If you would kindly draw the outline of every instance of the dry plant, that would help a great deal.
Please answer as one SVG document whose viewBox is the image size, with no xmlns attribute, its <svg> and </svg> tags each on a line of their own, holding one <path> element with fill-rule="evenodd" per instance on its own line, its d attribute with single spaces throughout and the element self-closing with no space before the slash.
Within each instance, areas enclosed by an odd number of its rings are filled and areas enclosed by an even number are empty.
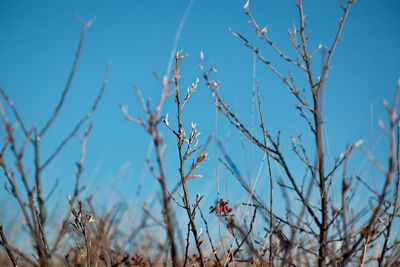
<svg viewBox="0 0 400 267">
<path fill-rule="evenodd" d="M 197 78 L 183 94 L 181 88 L 181 66 L 186 56 L 181 50 L 175 53 L 175 66 L 170 78 L 171 63 L 165 76 L 155 75 L 161 86 L 158 101 L 153 108 L 138 86 L 134 87 L 144 113 L 145 118 L 130 116 L 127 106 L 119 105 L 126 119 L 143 127 L 148 134 L 154 149 L 154 162 L 148 157 L 145 163 L 160 186 L 161 197 L 142 205 L 143 216 L 138 224 L 129 228 L 122 221 L 126 211 L 136 213 L 137 207 L 130 208 L 117 202 L 108 212 L 98 212 L 92 197 L 81 200 L 82 184 L 88 139 L 93 125 L 87 124 L 82 136 L 77 135 L 97 108 L 108 82 L 110 71 L 109 65 L 97 97 L 89 110 L 47 158 L 42 158 L 41 143 L 63 107 L 76 72 L 86 33 L 94 20 L 82 23 L 82 32 L 70 74 L 61 96 L 44 127 L 27 127 L 16 106 L 1 86 L 0 110 L 5 139 L 0 151 L 0 164 L 7 182 L 7 190 L 17 202 L 28 230 L 33 255 L 16 247 L 0 224 L 0 243 L 6 252 L 0 263 L 15 266 L 179 266 L 333 266 L 364 265 L 399 266 L 400 246 L 396 233 L 398 227 L 400 172 L 400 124 L 398 110 L 400 87 L 399 82 L 392 105 L 382 102 L 389 118 L 387 122 L 378 121 L 382 131 L 387 137 L 389 146 L 385 164 L 362 145 L 362 140 L 349 144 L 333 163 L 328 162 L 324 145 L 322 96 L 334 54 L 354 0 L 347 0 L 345 6 L 339 5 L 343 12 L 331 45 L 326 50 L 319 44 L 314 50 L 306 33 L 307 27 L 302 0 L 297 0 L 298 22 L 288 33 L 298 59 L 291 58 L 272 41 L 268 33 L 272 27 L 260 26 L 250 11 L 249 0 L 244 4 L 244 14 L 265 46 L 259 49 L 242 34 L 231 31 L 269 70 L 288 87 L 297 102 L 295 107 L 310 132 L 299 132 L 288 141 L 292 153 L 286 152 L 281 142 L 280 131 L 275 137 L 263 113 L 261 88 L 257 88 L 257 110 L 260 128 L 258 134 L 248 128 L 231 106 L 223 100 L 221 83 L 213 79 L 217 68 L 213 66 L 206 70 L 203 64 L 204 54 L 200 54 L 200 69 L 206 85 L 211 91 L 215 107 L 251 145 L 259 149 L 266 164 L 269 187 L 266 193 L 263 188 L 246 181 L 221 141 L 214 135 L 216 147 L 222 156 L 216 159 L 238 182 L 248 196 L 248 201 L 218 198 L 206 217 L 202 210 L 204 195 L 190 193 L 190 184 L 195 179 L 202 179 L 198 169 L 208 158 L 207 151 L 210 137 L 203 146 L 199 144 L 199 132 L 196 123 L 185 124 L 185 107 L 200 85 Z M 47 229 L 48 218 L 42 185 L 43 171 L 55 159 L 74 136 L 78 136 L 81 143 L 81 155 L 77 165 L 74 190 L 69 197 L 69 204 L 59 229 Z M 373 188 L 361 174 L 350 173 L 351 158 L 355 150 L 360 150 L 381 172 L 382 188 Z M 164 157 L 166 133 L 176 138 L 176 175 L 167 176 L 167 168 Z M 286 74 L 261 52 L 265 47 L 276 53 L 280 59 L 307 76 L 306 85 L 297 86 L 303 82 L 290 71 Z M 355 201 L 358 186 L 368 193 L 369 204 L 361 207 Z M 278 198 L 276 188 L 281 188 L 286 205 L 284 213 L 273 208 Z M 314 57 L 324 50 L 322 70 L 315 69 Z M 182 211 L 188 226 L 178 226 L 175 211 Z M 165 102 L 174 98 L 176 111 L 164 111 Z M 292 167 L 293 158 L 304 165 L 304 173 Z M 161 199 L 162 214 L 155 214 L 152 207 Z M 33 173 L 29 172 L 26 158 L 33 159 Z M 281 176 L 274 175 L 273 166 L 283 171 Z M 26 156 L 27 146 L 32 146 L 33 156 Z M 47 231 L 53 231 L 54 240 L 48 240 Z M 294 198 L 298 202 L 297 208 L 289 201 Z M 155 234 L 161 228 L 165 235 Z M 214 225 L 210 219 L 214 219 L 220 224 Z M 312 135 L 311 142 L 304 139 Z M 263 195 L 268 195 L 267 204 Z M 3 108 L 3 101 L 9 106 Z"/>
<path fill-rule="evenodd" d="M 181 61 L 188 55 L 182 55 L 182 49 L 175 54 L 175 67 L 171 80 L 166 75 L 163 79 L 155 74 L 162 86 L 162 89 L 158 104 L 152 111 L 142 95 L 140 88 L 136 86 L 136 91 L 146 116 L 146 120 L 139 118 L 135 118 L 129 115 L 126 106 L 120 105 L 126 119 L 143 126 L 150 135 L 156 151 L 158 173 L 150 161 L 147 162 L 153 175 L 159 182 L 163 193 L 164 217 L 170 248 L 171 257 L 173 266 L 187 265 L 189 259 L 190 231 L 192 233 L 198 254 L 197 258 L 200 265 L 205 267 L 204 258 L 201 246 L 202 242 L 200 239 L 201 233 L 198 232 L 195 221 L 196 214 L 196 210 L 204 196 L 196 195 L 195 203 L 191 204 L 187 184 L 190 180 L 202 177 L 201 175 L 195 172 L 206 159 L 207 154 L 204 149 L 202 151 L 198 143 L 198 137 L 200 134 L 196 128 L 196 124 L 192 122 L 189 136 L 187 135 L 183 124 L 183 110 L 187 102 L 198 86 L 198 79 L 187 89 L 187 93 L 182 100 L 179 81 L 180 79 Z M 166 183 L 165 170 L 165 166 L 163 156 L 165 146 L 162 134 L 158 127 L 161 122 L 176 136 L 179 162 L 179 181 L 173 190 L 169 190 Z M 173 219 L 171 205 L 171 201 L 185 210 L 189 221 L 183 263 L 180 261 L 175 242 L 176 229 Z M 176 119 L 177 117 L 177 128 L 175 129 L 171 126 L 168 117 L 168 113 L 164 118 L 161 114 L 162 108 L 165 101 L 171 94 L 175 94 L 175 101 L 177 108 Z M 188 169 L 184 165 L 197 152 L 196 158 L 192 163 Z M 183 193 L 178 193 L 180 200 L 176 198 L 175 193 L 180 186 Z"/>
<path fill-rule="evenodd" d="M 298 61 L 289 57 L 270 39 L 267 26 L 261 27 L 251 13 L 249 0 L 244 6 L 244 11 L 259 38 L 285 61 L 290 63 L 307 75 L 307 91 L 299 88 L 292 72 L 286 75 L 262 54 L 261 50 L 250 42 L 242 33 L 230 32 L 243 42 L 267 68 L 271 70 L 288 88 L 298 102 L 296 108 L 308 127 L 313 137 L 312 145 L 304 145 L 302 132 L 290 139 L 292 150 L 297 159 L 305 165 L 306 173 L 301 175 L 289 165 L 289 158 L 280 144 L 280 133 L 275 139 L 263 119 L 260 96 L 258 92 L 258 105 L 261 133 L 261 138 L 257 137 L 242 122 L 229 104 L 220 96 L 221 89 L 220 83 L 212 78 L 212 73 L 217 72 L 214 65 L 206 71 L 202 63 L 204 55 L 200 55 L 200 68 L 207 85 L 211 91 L 215 106 L 233 126 L 253 144 L 261 150 L 268 161 L 270 181 L 272 181 L 270 160 L 275 162 L 283 169 L 284 177 L 275 178 L 286 196 L 294 194 L 302 206 L 301 210 L 294 210 L 288 203 L 287 213 L 282 216 L 273 211 L 272 190 L 272 182 L 270 182 L 270 200 L 269 207 L 260 201 L 254 189 L 246 183 L 237 170 L 238 169 L 223 150 L 224 157 L 221 161 L 249 194 L 256 207 L 263 211 L 265 221 L 269 222 L 269 239 L 262 242 L 260 247 L 253 243 L 249 244 L 250 250 L 257 249 L 253 258 L 258 259 L 264 265 L 314 265 L 323 266 L 327 265 L 340 266 L 357 263 L 362 266 L 370 263 L 392 266 L 398 253 L 398 242 L 392 231 L 395 219 L 398 213 L 399 145 L 399 132 L 398 101 L 400 88 L 397 88 L 392 107 L 384 101 L 390 123 L 387 127 L 380 121 L 381 130 L 389 137 L 388 166 L 384 166 L 368 151 L 362 145 L 362 139 L 348 146 L 345 153 L 337 158 L 328 171 L 322 132 L 323 124 L 322 95 L 331 65 L 331 61 L 341 35 L 351 7 L 355 0 L 348 0 L 343 7 L 339 1 L 339 6 L 343 11 L 343 16 L 339 20 L 338 27 L 331 46 L 327 48 L 321 72 L 314 70 L 313 58 L 322 47 L 320 44 L 315 50 L 310 49 L 309 38 L 306 33 L 306 23 L 302 0 L 296 0 L 296 6 L 299 14 L 298 25 L 289 31 L 289 39 L 296 50 Z M 347 174 L 347 167 L 352 152 L 360 147 L 365 151 L 366 155 L 382 172 L 384 182 L 381 190 L 371 189 L 373 202 L 370 206 L 360 210 L 351 206 L 355 184 L 354 178 Z M 342 170 L 341 208 L 336 206 L 332 180 L 338 180 L 339 170 Z M 268 260 L 264 262 L 264 249 L 267 245 L 269 252 Z M 317 189 L 317 201 L 311 200 L 312 190 Z M 276 235 L 281 247 L 276 247 L 271 235 Z M 314 160 L 311 155 L 315 150 L 316 155 Z M 366 185 L 362 177 L 356 177 Z M 311 96 L 311 102 L 307 100 L 307 96 Z M 389 250 L 393 256 L 387 256 Z"/>
<path fill-rule="evenodd" d="M 86 22 L 78 17 L 82 25 L 82 31 L 71 70 L 61 96 L 49 118 L 42 127 L 34 126 L 29 128 L 20 114 L 19 110 L 9 97 L 4 88 L 0 87 L 2 99 L 0 103 L 0 112 L 3 124 L 2 128 L 5 133 L 0 155 L 0 165 L 7 180 L 6 190 L 17 201 L 24 218 L 23 224 L 27 227 L 29 235 L 28 239 L 32 241 L 32 247 L 36 252 L 34 257 L 12 246 L 8 242 L 1 226 L 2 242 L 14 266 L 18 264 L 18 258 L 23 262 L 29 263 L 33 266 L 50 266 L 58 251 L 61 243 L 66 234 L 73 208 L 81 189 L 80 180 L 84 167 L 87 140 L 91 125 L 86 128 L 84 136 L 80 138 L 82 143 L 81 158 L 77 166 L 75 190 L 70 200 L 69 209 L 55 239 L 54 243 L 50 244 L 45 228 L 48 220 L 42 187 L 42 173 L 52 163 L 73 137 L 77 135 L 82 126 L 88 121 L 99 105 L 109 80 L 110 65 L 108 65 L 105 76 L 97 96 L 89 110 L 75 125 L 71 131 L 67 132 L 65 136 L 48 157 L 42 158 L 41 145 L 48 131 L 53 125 L 65 103 L 67 96 L 71 89 L 72 83 L 76 73 L 87 31 L 96 18 Z M 12 120 L 3 105 L 4 99 L 16 121 Z M 33 156 L 25 156 L 28 145 L 33 147 Z M 27 157 L 33 159 L 33 173 L 29 171 L 32 167 L 25 162 Z M 15 164 L 11 164 L 12 160 L 7 159 L 12 158 Z M 23 139 L 17 138 L 22 134 Z M 21 183 L 16 180 L 20 179 Z"/>
</svg>

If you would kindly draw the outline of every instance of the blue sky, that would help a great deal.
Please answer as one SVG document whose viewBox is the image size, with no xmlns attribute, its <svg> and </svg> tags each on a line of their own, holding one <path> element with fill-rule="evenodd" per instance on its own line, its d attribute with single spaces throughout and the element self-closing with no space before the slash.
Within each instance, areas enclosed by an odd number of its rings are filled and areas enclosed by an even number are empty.
<svg viewBox="0 0 400 267">
<path fill-rule="evenodd" d="M 27 125 L 43 125 L 56 105 L 68 76 L 81 30 L 76 14 L 88 21 L 96 15 L 96 21 L 88 31 L 79 67 L 66 103 L 57 120 L 44 139 L 41 157 L 45 158 L 87 111 L 92 103 L 101 84 L 108 61 L 112 61 L 110 83 L 98 110 L 90 120 L 95 125 L 89 139 L 86 168 L 82 183 L 89 185 L 84 195 L 92 194 L 97 188 L 114 201 L 149 201 L 159 190 L 155 179 L 148 173 L 141 179 L 149 138 L 141 127 L 125 121 L 119 107 L 119 103 L 127 104 L 131 115 L 143 115 L 132 86 L 139 85 L 145 95 L 156 101 L 161 88 L 151 71 L 165 74 L 179 23 L 190 1 L 13 1 L 5 0 L 0 2 L 0 82 L 17 106 Z M 365 139 L 367 148 L 377 144 L 376 154 L 383 158 L 386 144 L 377 127 L 377 119 L 386 116 L 380 103 L 382 99 L 391 99 L 400 74 L 400 37 L 399 0 L 359 0 L 353 6 L 334 57 L 325 93 L 325 139 L 328 144 L 327 151 L 331 159 L 344 150 L 347 143 Z M 196 0 L 186 21 L 177 46 L 190 56 L 183 62 L 182 88 L 189 86 L 196 78 L 200 78 L 200 86 L 189 102 L 184 120 L 197 122 L 203 143 L 215 130 L 215 120 L 218 119 L 218 136 L 227 146 L 230 153 L 244 174 L 250 168 L 254 174 L 260 165 L 261 154 L 250 146 L 221 116 L 216 117 L 209 90 L 205 86 L 198 67 L 200 51 L 204 51 L 206 67 L 214 64 L 218 70 L 214 77 L 222 82 L 221 94 L 249 127 L 258 130 L 257 121 L 252 124 L 252 92 L 254 61 L 252 53 L 236 38 L 227 29 L 242 33 L 261 49 L 264 56 L 271 59 L 274 65 L 284 72 L 290 67 L 259 41 L 243 12 L 244 1 L 218 0 Z M 289 155 L 289 137 L 300 131 L 307 129 L 294 108 L 295 101 L 285 86 L 261 62 L 255 62 L 255 73 L 261 87 L 265 119 L 272 133 L 282 130 L 282 141 Z M 255 1 L 250 2 L 250 10 L 260 25 L 267 25 L 271 39 L 286 53 L 293 56 L 295 52 L 288 39 L 287 30 L 298 21 L 294 1 Z M 332 43 L 341 11 L 334 1 L 311 0 L 304 3 L 311 48 Z M 48 191 L 58 179 L 58 186 L 50 203 L 64 203 L 68 193 L 72 193 L 76 162 L 79 158 L 79 142 L 76 137 L 46 171 L 43 180 Z M 209 160 L 200 170 L 206 176 L 190 185 L 194 192 L 200 188 L 209 196 L 204 202 L 204 210 L 216 199 L 215 154 L 211 145 Z M 168 178 L 177 181 L 175 138 L 163 128 L 168 146 L 165 155 Z M 230 177 L 228 196 L 222 188 L 220 193 L 231 199 L 235 195 L 244 196 Z M 365 169 L 369 163 L 363 163 L 364 156 L 355 157 L 354 169 Z M 165 106 L 164 114 L 175 112 L 172 97 Z M 2 187 L 0 198 L 11 200 Z M 135 196 L 140 183 L 143 188 L 139 197 Z M 298 78 L 301 84 L 305 78 L 300 74 Z M 253 164 L 248 163 L 253 157 Z"/>
</svg>

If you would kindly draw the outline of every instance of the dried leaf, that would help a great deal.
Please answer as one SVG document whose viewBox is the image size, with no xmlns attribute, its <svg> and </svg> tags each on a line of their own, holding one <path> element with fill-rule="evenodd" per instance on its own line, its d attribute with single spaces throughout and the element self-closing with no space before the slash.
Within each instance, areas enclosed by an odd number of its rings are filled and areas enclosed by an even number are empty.
<svg viewBox="0 0 400 267">
<path fill-rule="evenodd" d="M 197 158 L 197 162 L 201 162 L 204 161 L 207 155 L 207 151 L 206 153 L 200 153 Z"/>
</svg>

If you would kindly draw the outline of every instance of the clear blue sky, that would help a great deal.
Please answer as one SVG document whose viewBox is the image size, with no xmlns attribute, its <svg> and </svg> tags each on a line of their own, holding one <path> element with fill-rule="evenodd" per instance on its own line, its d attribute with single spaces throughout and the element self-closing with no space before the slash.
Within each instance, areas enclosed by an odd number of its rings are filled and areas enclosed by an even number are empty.
<svg viewBox="0 0 400 267">
<path fill-rule="evenodd" d="M 94 126 L 89 139 L 86 168 L 82 183 L 89 185 L 84 194 L 90 194 L 97 188 L 108 193 L 112 200 L 133 202 L 140 181 L 148 144 L 148 136 L 141 127 L 125 121 L 118 105 L 122 103 L 128 106 L 131 115 L 143 115 L 132 86 L 138 84 L 146 95 L 156 101 L 161 88 L 151 71 L 165 74 L 176 32 L 189 1 L 18 1 L 2 0 L 0 4 L 0 82 L 18 107 L 27 124 L 43 126 L 56 104 L 66 82 L 82 27 L 74 15 L 79 14 L 84 20 L 97 19 L 88 32 L 78 70 L 64 108 L 43 142 L 42 158 L 45 158 L 86 112 L 93 101 L 103 78 L 107 62 L 112 61 L 111 79 L 103 100 L 91 120 Z M 377 142 L 386 143 L 379 140 L 378 118 L 385 116 L 380 101 L 386 99 L 391 100 L 400 72 L 400 2 L 396 0 L 359 0 L 354 4 L 333 60 L 325 95 L 325 118 L 329 153 L 332 160 L 348 143 L 364 138 L 368 147 Z M 181 34 L 178 46 L 191 56 L 183 62 L 182 87 L 186 89 L 198 76 L 201 85 L 188 103 L 185 120 L 197 122 L 203 141 L 214 132 L 215 113 L 209 91 L 205 86 L 198 68 L 199 54 L 202 50 L 205 55 L 205 66 L 215 65 L 219 72 L 215 76 L 222 84 L 222 95 L 240 115 L 244 122 L 251 126 L 251 104 L 253 65 L 253 54 L 228 32 L 229 28 L 245 35 L 260 48 L 265 57 L 270 58 L 275 66 L 285 72 L 288 66 L 258 40 L 243 11 L 244 1 L 220 0 L 196 0 Z M 282 143 L 289 154 L 289 137 L 296 134 L 296 129 L 307 129 L 293 106 L 295 102 L 285 86 L 262 64 L 256 62 L 256 75 L 261 85 L 266 121 L 272 132 L 283 129 Z M 294 1 L 271 0 L 255 1 L 250 2 L 250 10 L 261 25 L 267 25 L 271 39 L 290 55 L 295 55 L 287 36 L 287 29 L 298 21 Z M 341 12 L 334 1 L 304 1 L 311 47 L 331 44 Z M 79 143 L 76 137 L 46 171 L 43 179 L 48 191 L 58 178 L 59 183 L 52 200 L 66 202 L 67 193 L 72 193 L 76 162 L 79 158 Z M 225 143 L 244 175 L 252 152 L 248 144 L 219 116 L 218 135 Z M 193 193 L 203 193 L 209 196 L 203 204 L 206 210 L 216 198 L 215 160 L 212 145 L 209 160 L 201 169 L 205 177 L 192 183 Z M 164 130 L 168 146 L 165 154 L 169 179 L 177 180 L 176 157 L 174 137 Z M 140 202 L 160 191 L 156 180 L 146 173 Z M 258 167 L 260 155 L 254 147 L 253 174 Z M 174 113 L 172 97 L 165 107 L 164 113 Z M 0 194 L 2 200 L 9 198 L 2 186 Z M 232 182 L 230 193 L 237 192 Z M 365 165 L 357 165 L 352 168 L 364 168 Z M 244 142 L 245 152 L 240 149 Z"/>
</svg>

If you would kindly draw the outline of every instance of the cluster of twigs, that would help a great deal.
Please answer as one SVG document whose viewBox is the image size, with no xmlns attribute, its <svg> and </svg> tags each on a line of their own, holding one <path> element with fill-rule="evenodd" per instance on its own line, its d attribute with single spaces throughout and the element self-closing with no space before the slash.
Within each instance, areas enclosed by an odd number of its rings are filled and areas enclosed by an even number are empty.
<svg viewBox="0 0 400 267">
<path fill-rule="evenodd" d="M 42 159 L 41 145 L 48 131 L 53 125 L 65 103 L 67 96 L 71 89 L 73 80 L 77 69 L 87 31 L 95 19 L 85 22 L 79 18 L 82 24 L 82 31 L 70 73 L 65 86 L 54 110 L 42 128 L 36 126 L 28 127 L 15 104 L 14 104 L 4 88 L 0 86 L 0 93 L 2 97 L 0 104 L 0 114 L 3 122 L 4 138 L 0 155 L 0 165 L 7 180 L 6 191 L 16 199 L 24 217 L 24 224 L 27 228 L 32 242 L 32 246 L 36 251 L 36 260 L 26 253 L 11 246 L 7 241 L 1 227 L 2 242 L 16 267 L 18 258 L 33 265 L 48 266 L 58 250 L 61 242 L 65 237 L 74 205 L 82 189 L 80 184 L 85 158 L 87 139 L 92 125 L 89 125 L 86 129 L 83 137 L 79 137 L 82 143 L 81 157 L 77 165 L 77 169 L 74 194 L 70 200 L 70 206 L 63 223 L 55 239 L 54 243 L 50 244 L 45 230 L 48 220 L 42 185 L 42 174 L 49 165 L 60 153 L 73 137 L 77 135 L 82 126 L 87 122 L 97 108 L 102 98 L 108 82 L 110 71 L 110 64 L 107 68 L 106 74 L 98 94 L 89 110 L 75 125 L 72 129 L 53 150 L 51 154 Z M 33 175 L 30 171 L 31 166 L 27 166 L 25 159 L 25 153 L 29 145 L 33 148 L 33 160 L 34 170 Z M 17 123 L 12 120 L 3 105 L 4 99 Z M 9 157 L 13 158 L 14 164 L 5 159 Z M 21 179 L 23 189 L 19 185 L 17 179 Z M 23 139 L 16 138 L 22 132 Z"/>
<path fill-rule="evenodd" d="M 140 89 L 136 87 L 137 94 L 141 102 L 146 115 L 146 121 L 139 118 L 134 118 L 129 115 L 125 106 L 121 105 L 121 108 L 125 115 L 126 119 L 143 126 L 151 136 L 156 152 L 157 157 L 158 173 L 156 173 L 153 166 L 148 162 L 150 169 L 159 182 L 163 193 L 163 198 L 164 208 L 163 213 L 171 249 L 172 265 L 179 266 L 179 260 L 176 250 L 174 225 L 172 211 L 170 206 L 171 200 L 186 211 L 187 216 L 189 220 L 187 241 L 184 260 L 184 266 L 187 263 L 189 250 L 189 233 L 192 232 L 196 247 L 199 255 L 198 259 L 201 266 L 204 266 L 204 258 L 201 246 L 202 242 L 195 223 L 196 210 L 204 196 L 197 195 L 194 203 L 191 205 L 187 184 L 190 180 L 203 177 L 195 172 L 206 159 L 207 154 L 204 150 L 200 151 L 201 147 L 198 140 L 199 133 L 196 128 L 196 124 L 192 122 L 191 127 L 190 134 L 187 136 L 183 123 L 182 116 L 185 105 L 198 86 L 198 79 L 189 87 L 184 98 L 181 98 L 180 87 L 179 83 L 181 62 L 187 55 L 182 55 L 182 49 L 175 54 L 175 69 L 171 80 L 158 78 L 163 88 L 158 104 L 152 112 L 143 97 Z M 160 122 L 164 122 L 167 128 L 176 136 L 179 161 L 179 171 L 180 181 L 171 192 L 167 187 L 163 157 L 164 144 L 161 133 L 158 127 Z M 171 126 L 168 117 L 168 113 L 163 119 L 160 114 L 164 102 L 167 97 L 175 93 L 175 100 L 177 108 L 176 119 L 177 117 L 177 128 L 175 129 Z M 186 171 L 185 162 L 197 153 L 196 158 Z M 180 185 L 182 189 L 182 194 L 179 193 L 180 201 L 174 195 Z"/>
<path fill-rule="evenodd" d="M 390 118 L 388 129 L 381 123 L 382 130 L 389 138 L 388 167 L 385 167 L 367 151 L 367 155 L 380 168 L 385 179 L 381 191 L 373 190 L 374 202 L 368 211 L 358 211 L 351 207 L 349 191 L 355 186 L 352 177 L 347 174 L 348 161 L 352 152 L 357 148 L 362 146 L 362 140 L 348 146 L 344 155 L 340 155 L 329 170 L 325 170 L 327 166 L 322 131 L 323 127 L 322 94 L 328 75 L 333 54 L 338 43 L 351 6 L 355 1 L 349 0 L 345 6 L 340 6 L 343 11 L 333 43 L 328 49 L 320 74 L 313 70 L 313 57 L 323 46 L 319 45 L 312 53 L 309 46 L 302 0 L 298 0 L 296 4 L 299 14 L 299 27 L 289 31 L 289 38 L 297 53 L 297 60 L 291 58 L 281 51 L 276 44 L 272 42 L 265 27 L 260 27 L 250 11 L 248 0 L 244 6 L 244 10 L 257 35 L 284 60 L 306 73 L 308 84 L 304 86 L 308 91 L 299 89 L 291 72 L 286 76 L 251 43 L 243 34 L 230 32 L 235 36 L 242 40 L 247 47 L 288 87 L 298 103 L 296 107 L 300 115 L 305 121 L 314 137 L 313 146 L 304 145 L 301 134 L 291 138 L 292 151 L 299 161 L 305 165 L 306 173 L 302 176 L 305 181 L 299 179 L 299 173 L 291 168 L 288 162 L 288 158 L 280 144 L 280 135 L 274 140 L 262 117 L 260 97 L 258 101 L 260 124 L 262 139 L 255 136 L 242 122 L 220 95 L 220 83 L 212 79 L 212 73 L 216 72 L 213 66 L 206 72 L 201 62 L 200 66 L 205 80 L 212 94 L 216 108 L 253 144 L 262 150 L 267 158 L 277 163 L 284 172 L 288 185 L 284 180 L 278 183 L 289 195 L 293 192 L 302 206 L 299 211 L 289 208 L 285 218 L 274 213 L 271 200 L 269 208 L 262 209 L 269 218 L 269 234 L 276 233 L 284 248 L 280 257 L 270 238 L 268 265 L 283 264 L 292 264 L 295 255 L 298 263 L 309 264 L 315 261 L 319 266 L 331 265 L 341 266 L 358 261 L 361 266 L 371 262 L 382 264 L 393 264 L 394 256 L 385 258 L 389 247 L 398 253 L 398 243 L 391 230 L 398 212 L 399 155 L 395 152 L 399 150 L 399 132 L 398 101 L 400 88 L 397 88 L 393 105 L 384 104 Z M 245 184 L 232 163 L 228 160 L 223 162 L 226 167 L 240 183 L 261 208 L 266 206 L 260 205 L 256 193 Z M 337 180 L 339 170 L 343 171 L 341 197 L 342 201 L 340 209 L 336 207 L 332 180 Z M 319 192 L 316 203 L 310 200 L 314 187 Z M 282 233 L 281 227 L 285 227 L 291 236 L 288 240 Z M 379 242 L 383 242 L 378 253 L 370 248 L 378 246 Z M 316 151 L 315 161 L 309 154 Z M 311 104 L 305 96 L 309 94 L 312 98 Z M 267 165 L 271 175 L 271 166 Z M 271 187 L 270 196 L 274 194 Z M 304 182 L 310 186 L 304 187 Z"/>
<path fill-rule="evenodd" d="M 123 205 L 117 205 L 103 215 L 97 213 L 90 197 L 85 201 L 79 200 L 82 189 L 81 180 L 84 170 L 88 137 L 93 125 L 88 124 L 81 137 L 81 156 L 77 164 L 74 190 L 69 197 L 69 206 L 60 228 L 55 230 L 54 240 L 50 241 L 47 235 L 49 222 L 42 186 L 43 171 L 58 156 L 65 146 L 80 130 L 97 108 L 108 82 L 110 69 L 109 65 L 103 83 L 91 108 L 65 137 L 49 156 L 42 160 L 41 143 L 63 107 L 76 72 L 87 30 L 94 21 L 82 22 L 82 32 L 70 74 L 59 101 L 43 127 L 27 127 L 17 108 L 4 89 L 0 87 L 1 98 L 0 109 L 4 131 L 4 142 L 0 151 L 0 164 L 7 182 L 6 190 L 17 200 L 35 252 L 33 256 L 12 245 L 0 224 L 0 243 L 4 248 L 11 265 L 48 266 L 62 265 L 71 266 L 225 266 L 241 264 L 263 266 L 327 266 L 366 265 L 393 266 L 399 263 L 400 245 L 395 233 L 398 224 L 400 176 L 400 123 L 398 109 L 400 90 L 399 84 L 392 104 L 383 103 L 389 118 L 388 123 L 378 122 L 388 140 L 389 146 L 386 166 L 362 145 L 362 140 L 352 143 L 330 165 L 324 145 L 324 121 L 322 98 L 332 59 L 354 0 L 347 0 L 345 6 L 339 6 L 344 11 L 331 45 L 327 48 L 321 71 L 314 70 L 314 58 L 322 48 L 320 44 L 313 50 L 306 32 L 306 22 L 302 0 L 297 0 L 298 23 L 288 34 L 297 56 L 296 60 L 291 58 L 272 41 L 268 33 L 270 27 L 261 27 L 250 11 L 249 0 L 244 4 L 244 13 L 265 47 L 258 48 L 241 33 L 230 32 L 236 37 L 289 88 L 297 103 L 295 107 L 303 119 L 312 137 L 311 141 L 304 142 L 304 132 L 290 138 L 291 155 L 284 149 L 279 134 L 274 137 L 263 114 L 261 94 L 259 87 L 257 100 L 260 134 L 251 131 L 223 98 L 221 84 L 213 78 L 216 68 L 212 65 L 207 71 L 203 64 L 204 54 L 200 54 L 200 69 L 206 85 L 211 91 L 216 109 L 254 146 L 260 149 L 267 166 L 269 182 L 268 203 L 261 197 L 263 189 L 247 182 L 219 139 L 214 136 L 221 158 L 216 159 L 237 180 L 248 196 L 248 201 L 234 204 L 232 200 L 219 198 L 211 208 L 207 219 L 200 208 L 204 197 L 201 193 L 191 194 L 188 185 L 195 179 L 202 179 L 198 168 L 207 161 L 210 137 L 203 146 L 199 144 L 199 130 L 193 121 L 188 128 L 184 123 L 184 110 L 200 84 L 197 78 L 183 94 L 180 83 L 182 62 L 186 57 L 181 50 L 175 53 L 175 66 L 172 76 L 161 77 L 155 74 L 162 87 L 158 101 L 153 108 L 137 85 L 135 89 L 144 113 L 144 118 L 129 115 L 127 106 L 119 105 L 126 119 L 141 126 L 148 134 L 154 148 L 155 160 L 147 159 L 146 164 L 161 189 L 162 219 L 143 204 L 143 218 L 137 226 L 127 230 L 122 225 L 123 213 L 129 209 Z M 348 174 L 351 155 L 359 148 L 381 172 L 382 188 L 373 188 L 368 185 L 367 178 L 357 174 Z M 292 72 L 285 73 L 260 52 L 266 47 L 307 76 L 306 84 L 300 87 Z M 164 154 L 166 144 L 163 131 L 175 137 L 178 168 L 176 176 L 168 177 Z M 354 200 L 357 186 L 361 185 L 370 192 L 369 206 L 358 208 Z M 274 209 L 277 184 L 281 188 L 288 205 L 285 212 Z M 175 116 L 171 117 L 162 110 L 168 98 L 174 98 L 176 106 Z M 29 144 L 33 149 L 34 172 L 30 174 L 25 152 Z M 179 209 L 185 214 L 187 228 L 182 231 L 175 214 Z M 290 166 L 293 158 L 304 165 L 304 173 Z M 273 174 L 273 162 L 282 172 L 280 178 Z M 165 238 L 154 234 L 154 226 L 166 233 Z M 294 199 L 299 204 L 295 209 L 288 199 Z M 16 131 L 22 132 L 23 140 L 17 138 Z M 16 124 L 11 120 L 7 110 L 11 111 Z M 213 216 L 218 225 L 210 223 Z M 206 239 L 201 228 L 205 227 Z M 9 107 L 3 107 L 3 99 Z M 241 213 L 239 207 L 244 207 L 245 211 Z"/>
</svg>

